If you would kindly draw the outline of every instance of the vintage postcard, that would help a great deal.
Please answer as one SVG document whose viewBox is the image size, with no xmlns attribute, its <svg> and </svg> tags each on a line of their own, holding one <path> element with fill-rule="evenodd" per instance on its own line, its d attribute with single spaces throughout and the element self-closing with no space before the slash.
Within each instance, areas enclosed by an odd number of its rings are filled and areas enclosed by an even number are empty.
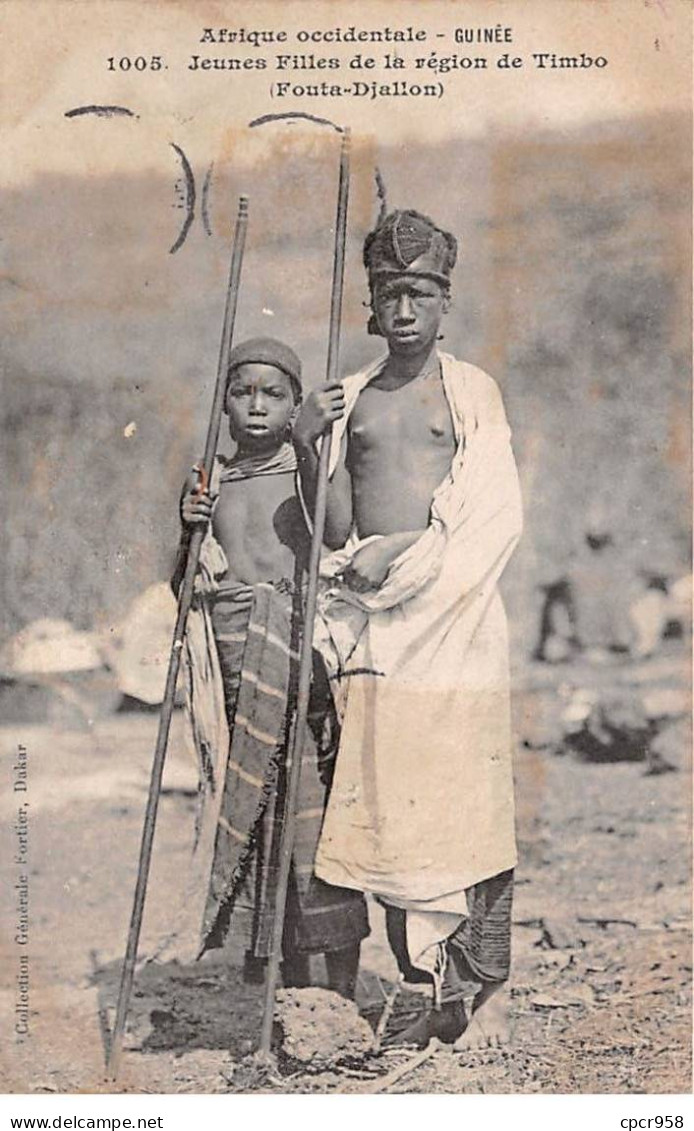
<svg viewBox="0 0 694 1131">
<path fill-rule="evenodd" d="M 691 7 L 688 0 L 290 0 L 5 0 L 0 7 L 3 98 L 2 449 L 5 454 L 0 649 L 3 1091 L 8 1094 L 139 1093 L 677 1094 L 691 1092 L 691 425 Z"/>
</svg>

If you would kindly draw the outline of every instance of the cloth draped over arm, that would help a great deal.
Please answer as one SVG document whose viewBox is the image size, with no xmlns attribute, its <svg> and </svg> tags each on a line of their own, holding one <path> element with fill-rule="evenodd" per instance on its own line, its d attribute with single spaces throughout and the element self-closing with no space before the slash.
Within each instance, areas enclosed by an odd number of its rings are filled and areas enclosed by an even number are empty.
<svg viewBox="0 0 694 1131">
<path fill-rule="evenodd" d="M 441 374 L 457 441 L 449 472 L 433 494 L 429 523 L 419 539 L 394 561 L 382 586 L 375 592 L 354 593 L 337 576 L 358 549 L 379 535 L 361 541 L 354 531 L 343 549 L 325 556 L 321 565 L 320 622 L 316 637 L 339 691 L 335 698 L 342 709 L 342 735 L 333 788 L 316 862 L 316 873 L 330 882 L 370 890 L 404 907 L 465 912 L 464 889 L 515 864 L 506 613 L 496 586 L 521 534 L 522 522 L 520 491 L 503 404 L 495 381 L 478 369 L 441 352 Z M 382 370 L 383 359 L 345 381 L 346 414 L 334 429 L 331 464 L 333 472 L 351 412 L 362 389 Z"/>
<path fill-rule="evenodd" d="M 195 582 L 194 597 L 186 627 L 183 670 L 188 741 L 192 744 L 198 770 L 198 789 L 193 849 L 172 930 L 156 951 L 157 958 L 191 962 L 201 953 L 215 901 L 209 893 L 218 849 L 220 823 L 230 761 L 253 760 L 258 749 L 243 727 L 235 727 L 232 740 L 227 717 L 224 683 L 213 625 L 212 602 L 228 584 L 223 580 L 228 570 L 228 558 L 209 527 L 203 540 Z M 215 503 L 223 482 L 296 471 L 296 459 L 292 446 L 286 443 L 274 455 L 226 459 L 217 455 L 208 488 Z M 272 712 L 275 745 L 262 744 L 263 768 L 259 771 L 253 762 L 254 773 L 263 778 L 270 765 L 268 751 L 280 746 L 284 729 L 289 665 L 286 660 L 278 677 L 278 693 L 271 701 L 281 706 Z M 244 587 L 253 599 L 253 616 L 260 627 L 279 614 L 284 625 L 286 600 L 276 600 L 271 587 L 260 585 L 252 589 Z M 243 709 L 251 727 L 264 703 L 257 695 L 258 682 L 245 681 L 242 686 Z M 254 668 L 268 668 L 260 634 L 252 635 L 253 655 L 248 655 L 246 664 Z M 236 790 L 236 800 L 251 815 L 248 819 L 249 832 L 266 789 L 263 783 L 256 807 Z M 245 590 L 242 585 L 230 589 Z"/>
</svg>

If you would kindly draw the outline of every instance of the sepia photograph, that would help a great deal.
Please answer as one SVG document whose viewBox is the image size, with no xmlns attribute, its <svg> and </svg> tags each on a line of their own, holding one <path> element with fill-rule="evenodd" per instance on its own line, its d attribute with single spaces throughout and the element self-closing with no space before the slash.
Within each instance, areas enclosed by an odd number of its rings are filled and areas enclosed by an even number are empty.
<svg viewBox="0 0 694 1131">
<path fill-rule="evenodd" d="M 691 434 L 692 35 L 690 0 L 239 0 L 4 0 L 2 7 L 2 445 L 4 469 L 0 647 L 2 998 L 0 1089 L 7 1097 L 325 1095 L 684 1097 L 692 1092 L 691 715 Z"/>
</svg>

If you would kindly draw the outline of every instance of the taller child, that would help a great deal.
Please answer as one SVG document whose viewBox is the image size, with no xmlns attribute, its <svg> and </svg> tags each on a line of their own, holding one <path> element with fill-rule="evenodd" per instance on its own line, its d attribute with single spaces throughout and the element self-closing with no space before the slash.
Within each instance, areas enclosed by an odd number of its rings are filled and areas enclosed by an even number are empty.
<svg viewBox="0 0 694 1131">
<path fill-rule="evenodd" d="M 389 937 L 402 969 L 412 976 L 413 966 L 428 973 L 435 986 L 435 1006 L 406 1037 L 424 1043 L 432 1036 L 463 1043 L 496 1042 L 508 1024 L 505 983 L 509 972 L 511 908 L 515 848 L 506 617 L 496 584 L 521 534 L 521 503 L 510 435 L 497 385 L 484 372 L 436 349 L 441 320 L 449 305 L 450 275 L 458 253 L 455 238 L 415 211 L 390 213 L 365 240 L 364 257 L 371 293 L 371 331 L 386 338 L 388 352 L 346 381 L 319 389 L 307 399 L 293 430 L 304 494 L 310 509 L 315 496 L 317 469 L 316 441 L 331 424 L 333 435 L 325 541 L 333 553 L 325 560 L 322 610 L 331 642 L 333 667 L 346 694 L 336 774 L 316 858 L 316 874 L 329 882 L 376 894 L 387 905 Z M 477 986 L 472 1019 L 467 1016 L 462 996 L 471 981 Z"/>
</svg>

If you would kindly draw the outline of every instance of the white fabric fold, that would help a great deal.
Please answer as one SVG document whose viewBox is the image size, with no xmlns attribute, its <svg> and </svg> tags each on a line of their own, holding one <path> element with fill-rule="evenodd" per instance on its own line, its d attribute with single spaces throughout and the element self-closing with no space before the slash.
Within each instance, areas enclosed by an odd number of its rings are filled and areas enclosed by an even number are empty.
<svg viewBox="0 0 694 1131">
<path fill-rule="evenodd" d="M 316 875 L 329 882 L 375 893 L 399 906 L 466 915 L 465 888 L 515 865 L 507 626 L 497 582 L 520 536 L 522 523 L 520 494 L 508 425 L 495 381 L 478 369 L 441 352 L 442 382 L 453 420 L 456 448 L 449 471 L 433 495 L 429 524 L 418 540 L 396 559 L 379 591 L 359 594 L 349 590 L 337 576 L 364 542 L 354 532 L 343 549 L 324 557 L 319 605 L 322 621 L 315 637 L 344 696 L 341 740 L 333 786 L 316 859 Z M 334 427 L 330 469 L 333 474 L 351 413 L 362 389 L 382 370 L 383 358 L 345 381 L 346 414 Z"/>
</svg>

